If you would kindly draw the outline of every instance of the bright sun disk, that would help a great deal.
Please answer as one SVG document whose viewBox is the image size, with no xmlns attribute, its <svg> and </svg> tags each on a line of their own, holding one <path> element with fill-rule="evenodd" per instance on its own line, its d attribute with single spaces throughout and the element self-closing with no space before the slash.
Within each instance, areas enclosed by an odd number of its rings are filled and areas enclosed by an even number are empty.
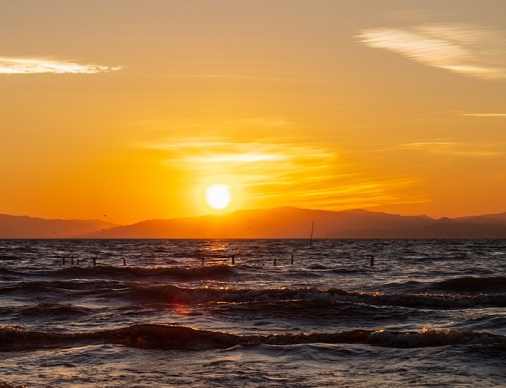
<svg viewBox="0 0 506 388">
<path fill-rule="evenodd" d="M 209 206 L 217 210 L 223 209 L 227 207 L 231 201 L 231 195 L 229 186 L 222 184 L 216 184 L 211 186 L 206 189 L 206 200 Z"/>
</svg>

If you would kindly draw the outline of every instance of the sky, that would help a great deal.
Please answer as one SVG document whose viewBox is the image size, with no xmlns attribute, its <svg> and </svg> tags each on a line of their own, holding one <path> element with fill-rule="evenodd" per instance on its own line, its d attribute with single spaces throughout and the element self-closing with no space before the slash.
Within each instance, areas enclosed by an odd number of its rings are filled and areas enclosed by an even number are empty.
<svg viewBox="0 0 506 388">
<path fill-rule="evenodd" d="M 0 0 L 0 213 L 57 219 L 97 219 L 124 224 L 153 219 L 195 216 L 235 210 L 287 206 L 338 211 L 357 208 L 398 214 L 454 217 L 506 212 L 506 2 L 502 0 L 381 0 L 86 0 Z M 222 209 L 212 209 L 205 199 L 211 185 L 225 186 L 231 202 Z"/>
</svg>

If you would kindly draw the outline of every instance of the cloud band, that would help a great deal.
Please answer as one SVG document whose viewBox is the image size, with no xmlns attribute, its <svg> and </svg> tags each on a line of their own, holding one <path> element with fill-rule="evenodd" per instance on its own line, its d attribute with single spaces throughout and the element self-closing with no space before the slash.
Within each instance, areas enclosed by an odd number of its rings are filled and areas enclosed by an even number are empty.
<svg viewBox="0 0 506 388">
<path fill-rule="evenodd" d="M 391 28 L 379 28 L 362 30 L 357 37 L 361 42 L 371 47 L 389 50 L 426 65 L 445 69 L 449 71 L 479 78 L 494 79 L 506 79 L 506 51 L 505 46 L 506 40 L 500 33 L 462 24 L 438 24 L 436 25 L 423 25 L 401 29 Z"/>
<path fill-rule="evenodd" d="M 41 74 L 45 73 L 58 74 L 93 74 L 118 70 L 121 69 L 118 67 L 111 67 L 92 64 L 80 64 L 76 63 L 43 58 L 20 58 L 0 57 L 0 74 Z"/>
</svg>

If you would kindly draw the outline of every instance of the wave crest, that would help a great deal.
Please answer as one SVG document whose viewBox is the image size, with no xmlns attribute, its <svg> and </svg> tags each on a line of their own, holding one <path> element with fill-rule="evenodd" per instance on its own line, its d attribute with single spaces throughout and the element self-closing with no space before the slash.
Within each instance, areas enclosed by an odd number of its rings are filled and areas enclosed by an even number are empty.
<svg viewBox="0 0 506 388">
<path fill-rule="evenodd" d="M 474 344 L 483 345 L 492 345 L 506 348 L 506 337 L 483 332 L 448 330 L 434 330 L 424 329 L 419 332 L 401 332 L 365 330 L 355 330 L 330 333 L 290 333 L 263 335 L 240 335 L 217 331 L 203 330 L 182 326 L 154 324 L 141 324 L 118 329 L 83 333 L 57 333 L 26 331 L 18 327 L 8 326 L 0 326 L 0 351 L 13 351 L 66 346 L 79 346 L 85 344 L 98 344 L 102 343 L 115 344 L 138 348 L 153 349 L 200 350 L 213 349 L 224 349 L 239 345 L 244 346 L 252 346 L 264 344 L 275 345 L 290 345 L 316 343 L 337 344 L 360 344 L 396 348 L 411 348 Z"/>
</svg>

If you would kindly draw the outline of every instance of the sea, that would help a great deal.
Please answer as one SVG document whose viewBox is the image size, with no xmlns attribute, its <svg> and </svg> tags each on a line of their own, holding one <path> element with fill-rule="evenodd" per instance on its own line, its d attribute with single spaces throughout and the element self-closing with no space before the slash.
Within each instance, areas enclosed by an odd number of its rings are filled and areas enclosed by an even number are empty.
<svg viewBox="0 0 506 388">
<path fill-rule="evenodd" d="M 506 240 L 253 240 L 0 240 L 0 387 L 370 387 L 506 387 Z"/>
</svg>

